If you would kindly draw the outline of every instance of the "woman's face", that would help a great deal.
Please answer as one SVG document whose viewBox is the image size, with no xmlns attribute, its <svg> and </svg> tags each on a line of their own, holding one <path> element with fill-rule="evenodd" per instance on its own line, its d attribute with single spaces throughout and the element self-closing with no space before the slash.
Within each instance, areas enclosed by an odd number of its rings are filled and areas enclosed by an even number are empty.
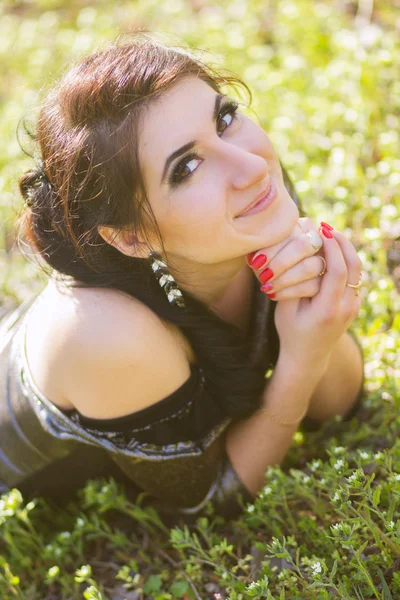
<svg viewBox="0 0 400 600">
<path fill-rule="evenodd" d="M 157 101 L 150 105 L 143 118 L 140 139 L 140 160 L 149 201 L 158 223 L 167 253 L 180 261 L 208 265 L 231 261 L 259 249 L 282 241 L 290 235 L 299 217 L 298 209 L 285 188 L 278 157 L 268 136 L 263 129 L 250 118 L 226 105 L 229 97 L 220 97 L 208 84 L 198 78 L 190 77 L 178 82 Z M 270 184 L 270 178 L 274 182 L 277 192 L 275 199 L 266 210 L 251 215 L 239 216 Z M 193 141 L 196 145 L 171 159 L 172 154 Z M 217 105 L 217 119 L 212 118 Z"/>
</svg>

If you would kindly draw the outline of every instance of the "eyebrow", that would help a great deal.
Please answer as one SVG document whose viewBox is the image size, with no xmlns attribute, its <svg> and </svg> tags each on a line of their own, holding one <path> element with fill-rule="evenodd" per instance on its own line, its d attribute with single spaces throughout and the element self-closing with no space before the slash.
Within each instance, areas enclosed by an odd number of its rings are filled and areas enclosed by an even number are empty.
<svg viewBox="0 0 400 600">
<path fill-rule="evenodd" d="M 187 143 L 179 148 L 169 155 L 166 160 L 161 178 L 160 185 L 164 182 L 167 171 L 170 164 L 174 159 L 191 149 L 199 143 L 198 139 Z M 222 99 L 227 96 L 224 94 L 217 94 L 215 97 L 215 101 L 212 118 L 212 122 L 215 123 L 217 120 L 219 110 Z"/>
</svg>

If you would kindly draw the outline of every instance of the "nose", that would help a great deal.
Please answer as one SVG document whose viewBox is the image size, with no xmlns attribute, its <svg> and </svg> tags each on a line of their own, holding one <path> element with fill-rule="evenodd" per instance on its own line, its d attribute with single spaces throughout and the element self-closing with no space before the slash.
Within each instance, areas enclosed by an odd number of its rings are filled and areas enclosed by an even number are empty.
<svg viewBox="0 0 400 600">
<path fill-rule="evenodd" d="M 258 184 L 268 176 L 269 172 L 268 164 L 265 158 L 242 147 L 232 144 L 228 144 L 229 148 L 225 149 L 227 162 L 229 166 L 229 170 L 231 177 L 231 185 L 234 190 L 243 191 Z"/>
</svg>

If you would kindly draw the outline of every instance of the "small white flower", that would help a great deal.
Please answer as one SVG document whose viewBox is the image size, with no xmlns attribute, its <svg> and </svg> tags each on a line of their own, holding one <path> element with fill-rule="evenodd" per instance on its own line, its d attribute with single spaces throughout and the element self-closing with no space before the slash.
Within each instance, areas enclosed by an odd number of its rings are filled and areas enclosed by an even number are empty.
<svg viewBox="0 0 400 600">
<path fill-rule="evenodd" d="M 249 507 L 248 505 L 247 512 L 251 513 L 254 512 L 255 508 L 255 506 L 254 505 L 250 505 Z"/>
<path fill-rule="evenodd" d="M 317 574 L 322 572 L 322 567 L 320 562 L 318 561 L 310 566 L 314 574 Z"/>
<path fill-rule="evenodd" d="M 321 461 L 319 460 L 313 460 L 310 466 L 310 468 L 314 473 L 321 465 Z"/>
<path fill-rule="evenodd" d="M 369 458 L 369 454 L 368 452 L 360 451 L 360 453 L 359 453 L 361 458 L 363 459 L 367 459 Z"/>
<path fill-rule="evenodd" d="M 334 463 L 333 467 L 337 470 L 342 469 L 340 468 L 344 467 L 344 463 L 343 459 L 339 459 Z"/>
<path fill-rule="evenodd" d="M 280 581 L 281 580 L 286 578 L 286 573 L 284 569 L 281 571 L 280 571 L 277 577 Z"/>
<path fill-rule="evenodd" d="M 340 454 L 344 452 L 345 450 L 346 449 L 342 446 L 338 446 L 334 448 L 333 447 L 333 452 L 336 454 Z"/>
<path fill-rule="evenodd" d="M 357 472 L 354 472 L 352 475 L 347 478 L 347 480 L 349 483 L 353 483 L 353 482 L 357 481 Z"/>
<path fill-rule="evenodd" d="M 263 489 L 263 493 L 264 495 L 268 495 L 272 492 L 272 488 L 269 486 L 265 486 Z"/>
<path fill-rule="evenodd" d="M 303 476 L 303 481 L 304 483 L 308 483 L 310 481 L 310 477 L 306 475 Z"/>
<path fill-rule="evenodd" d="M 400 474 L 396 474 L 394 477 L 394 478 L 396 481 L 400 481 Z"/>
</svg>

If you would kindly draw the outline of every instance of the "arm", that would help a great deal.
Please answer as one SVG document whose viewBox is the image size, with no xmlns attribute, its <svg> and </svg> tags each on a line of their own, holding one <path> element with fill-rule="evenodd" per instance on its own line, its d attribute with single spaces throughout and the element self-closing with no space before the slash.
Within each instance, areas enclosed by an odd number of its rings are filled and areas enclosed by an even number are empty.
<svg viewBox="0 0 400 600">
<path fill-rule="evenodd" d="M 272 415 L 284 414 L 287 421 L 294 422 L 308 404 L 307 417 L 321 421 L 334 415 L 348 413 L 359 394 L 363 378 L 362 357 L 359 349 L 352 336 L 346 332 L 339 340 L 332 353 L 326 368 L 322 365 L 310 365 L 308 372 L 303 368 L 299 371 L 293 363 L 282 358 L 278 359 L 273 375 L 267 384 L 263 396 L 262 407 L 267 406 Z M 253 494 L 257 494 L 263 486 L 265 469 L 269 466 L 281 463 L 290 446 L 292 438 L 298 427 L 299 421 L 290 426 L 283 426 L 272 421 L 261 411 L 257 411 L 248 419 L 231 425 L 227 433 L 226 450 L 232 464 L 241 480 Z M 294 396 L 297 404 L 292 405 Z M 250 454 L 253 458 L 249 461 Z"/>
<path fill-rule="evenodd" d="M 262 410 L 232 426 L 227 434 L 227 452 L 234 468 L 246 487 L 255 495 L 263 485 L 266 467 L 279 464 L 285 456 L 304 411 L 311 406 L 308 412 L 321 418 L 348 411 L 349 405 L 353 403 L 362 379 L 362 361 L 357 347 L 346 331 L 359 311 L 361 300 L 345 282 L 359 279 L 361 263 L 350 242 L 338 232 L 333 236 L 325 236 L 325 254 L 327 262 L 327 271 L 321 283 L 320 291 L 310 300 L 306 298 L 290 299 L 278 303 L 275 313 L 275 322 L 280 342 L 280 354 L 272 377 L 266 387 L 262 401 Z M 289 426 L 270 421 L 268 414 L 281 421 L 295 424 Z"/>
<path fill-rule="evenodd" d="M 361 350 L 352 335 L 347 332 L 339 340 L 332 353 L 326 370 L 316 387 L 312 396 L 307 417 L 319 422 L 335 415 L 347 415 L 363 393 L 363 358 Z"/>
<path fill-rule="evenodd" d="M 262 400 L 262 406 L 272 415 L 284 415 L 279 419 L 290 422 L 294 421 L 293 425 L 281 425 L 273 421 L 262 411 L 255 412 L 250 418 L 236 422 L 228 429 L 226 440 L 226 448 L 227 454 L 239 477 L 251 493 L 256 495 L 263 486 L 266 468 L 281 463 L 286 454 L 300 422 L 300 418 L 307 406 L 325 367 L 324 365 L 310 367 L 307 371 L 303 368 L 299 368 L 289 359 L 280 355 L 272 376 L 266 385 Z"/>
</svg>

